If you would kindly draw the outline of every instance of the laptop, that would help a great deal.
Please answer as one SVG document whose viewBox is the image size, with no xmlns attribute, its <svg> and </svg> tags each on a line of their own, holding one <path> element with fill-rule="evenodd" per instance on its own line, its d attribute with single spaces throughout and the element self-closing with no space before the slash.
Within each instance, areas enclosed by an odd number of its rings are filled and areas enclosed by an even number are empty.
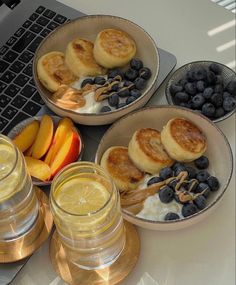
<svg viewBox="0 0 236 285">
<path fill-rule="evenodd" d="M 34 54 L 38 46 L 43 39 L 57 27 L 75 18 L 83 16 L 84 14 L 61 3 L 54 0 L 0 0 L 0 133 L 6 134 L 16 125 L 21 121 L 30 117 L 40 115 L 51 112 L 44 104 L 35 86 L 32 73 L 32 63 Z M 86 146 L 85 151 L 83 156 L 83 160 L 93 161 L 96 149 L 103 134 L 109 126 L 78 126 L 81 132 Z M 0 264 L 0 285 L 9 284 L 29 259 L 11 264 Z M 171 54 L 159 48 L 160 60 L 160 72 L 158 82 L 158 88 L 176 64 L 176 58 Z M 159 104 L 159 96 L 153 96 L 148 105 Z"/>
</svg>

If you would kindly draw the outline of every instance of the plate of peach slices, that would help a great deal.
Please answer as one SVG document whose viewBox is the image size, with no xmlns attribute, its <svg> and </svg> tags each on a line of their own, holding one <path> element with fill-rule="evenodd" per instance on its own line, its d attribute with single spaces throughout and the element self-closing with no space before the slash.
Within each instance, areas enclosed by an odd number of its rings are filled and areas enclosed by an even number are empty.
<svg viewBox="0 0 236 285">
<path fill-rule="evenodd" d="M 8 135 L 21 152 L 23 153 L 28 170 L 32 178 L 33 184 L 39 186 L 45 186 L 50 184 L 53 178 L 64 166 L 81 159 L 82 156 L 83 144 L 80 132 L 75 127 L 71 119 L 67 118 L 62 118 L 55 116 L 44 115 L 40 117 L 33 117 L 25 120 L 20 123 L 11 130 Z"/>
</svg>

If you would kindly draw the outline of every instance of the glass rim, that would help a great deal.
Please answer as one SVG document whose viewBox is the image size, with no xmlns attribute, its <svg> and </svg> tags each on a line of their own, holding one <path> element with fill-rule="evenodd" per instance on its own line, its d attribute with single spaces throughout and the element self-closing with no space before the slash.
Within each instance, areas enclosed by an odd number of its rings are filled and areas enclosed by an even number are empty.
<svg viewBox="0 0 236 285">
<path fill-rule="evenodd" d="M 18 149 L 17 148 L 8 137 L 2 134 L 0 134 L 0 139 L 2 139 L 8 142 L 9 144 L 12 148 L 15 154 L 15 159 L 14 163 L 12 167 L 6 175 L 0 178 L 0 181 L 2 181 L 8 177 L 10 175 L 11 175 L 15 168 L 18 160 L 18 151 L 17 151 Z"/>
<path fill-rule="evenodd" d="M 59 171 L 53 179 L 51 184 L 50 191 L 50 202 L 51 204 L 51 199 L 55 205 L 62 211 L 67 214 L 72 216 L 83 217 L 89 217 L 94 215 L 100 212 L 104 209 L 105 209 L 111 200 L 113 195 L 112 195 L 116 189 L 115 185 L 110 175 L 99 165 L 93 162 L 85 161 L 77 161 L 66 166 Z M 61 175 L 67 170 L 75 166 L 81 166 L 84 165 L 95 167 L 97 168 L 105 174 L 111 184 L 112 188 L 112 192 L 110 192 L 109 197 L 109 198 L 103 206 L 97 210 L 86 214 L 78 214 L 72 213 L 64 209 L 59 205 L 54 197 L 53 193 L 52 188 L 54 188 L 56 182 L 60 175 Z"/>
</svg>

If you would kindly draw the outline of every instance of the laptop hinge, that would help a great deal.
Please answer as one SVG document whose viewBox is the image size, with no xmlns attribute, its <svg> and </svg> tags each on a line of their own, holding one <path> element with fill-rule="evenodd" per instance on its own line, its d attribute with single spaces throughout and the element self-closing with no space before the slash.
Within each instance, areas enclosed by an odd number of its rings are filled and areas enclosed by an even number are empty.
<svg viewBox="0 0 236 285">
<path fill-rule="evenodd" d="M 14 9 L 20 2 L 20 0 L 0 0 L 11 9 Z"/>
</svg>

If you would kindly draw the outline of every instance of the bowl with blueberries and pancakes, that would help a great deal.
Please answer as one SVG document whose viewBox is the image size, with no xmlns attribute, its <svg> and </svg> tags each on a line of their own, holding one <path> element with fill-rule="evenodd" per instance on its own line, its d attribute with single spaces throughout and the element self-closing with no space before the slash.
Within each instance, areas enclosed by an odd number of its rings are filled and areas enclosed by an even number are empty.
<svg viewBox="0 0 236 285">
<path fill-rule="evenodd" d="M 115 122 L 107 131 L 101 140 L 96 153 L 96 162 L 102 166 L 111 176 L 120 193 L 122 212 L 125 219 L 132 223 L 142 227 L 154 230 L 175 230 L 192 225 L 202 220 L 215 210 L 222 198 L 230 182 L 233 166 L 233 158 L 231 149 L 226 137 L 216 125 L 204 116 L 186 108 L 173 106 L 155 106 L 132 112 Z"/>
<path fill-rule="evenodd" d="M 37 49 L 34 59 L 33 69 L 35 82 L 41 96 L 48 107 L 58 115 L 64 117 L 69 117 L 75 122 L 87 125 L 101 125 L 111 123 L 122 116 L 143 106 L 150 98 L 156 89 L 159 70 L 159 55 L 157 46 L 149 34 L 138 25 L 128 20 L 116 16 L 100 15 L 93 15 L 79 18 L 59 27 L 45 38 Z"/>
</svg>

